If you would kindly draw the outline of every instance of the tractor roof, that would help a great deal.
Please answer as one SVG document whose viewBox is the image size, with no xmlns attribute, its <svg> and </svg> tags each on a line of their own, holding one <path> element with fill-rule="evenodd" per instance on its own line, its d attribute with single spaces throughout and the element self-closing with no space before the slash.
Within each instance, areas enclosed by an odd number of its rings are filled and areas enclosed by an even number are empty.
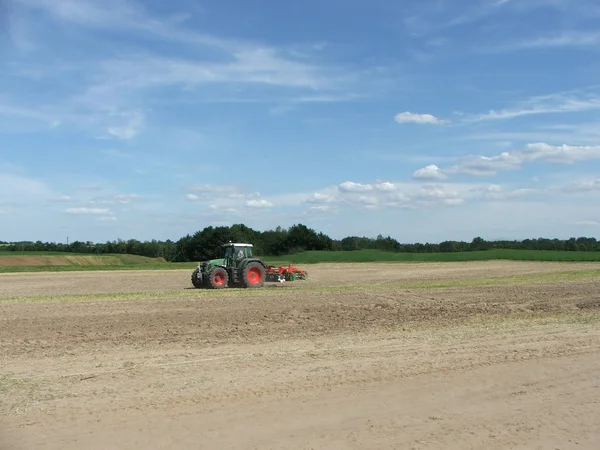
<svg viewBox="0 0 600 450">
<path fill-rule="evenodd" d="M 245 243 L 237 243 L 227 242 L 229 243 L 222 244 L 222 247 L 236 246 L 237 247 L 253 247 L 253 244 Z"/>
</svg>

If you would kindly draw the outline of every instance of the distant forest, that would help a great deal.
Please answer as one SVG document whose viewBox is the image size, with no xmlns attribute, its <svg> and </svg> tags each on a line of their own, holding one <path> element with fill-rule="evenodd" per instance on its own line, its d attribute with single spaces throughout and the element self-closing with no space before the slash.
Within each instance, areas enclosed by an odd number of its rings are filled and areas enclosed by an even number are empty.
<svg viewBox="0 0 600 450">
<path fill-rule="evenodd" d="M 541 238 L 518 241 L 488 241 L 476 236 L 471 242 L 457 241 L 446 241 L 438 243 L 401 243 L 389 236 L 385 237 L 380 235 L 375 238 L 352 236 L 337 240 L 302 224 L 294 225 L 286 229 L 278 227 L 274 230 L 258 231 L 239 223 L 231 226 L 207 227 L 191 235 L 187 235 L 176 241 L 141 241 L 133 239 L 112 241 L 101 243 L 75 241 L 71 243 L 25 242 L 1 242 L 3 251 L 21 252 L 26 251 L 43 251 L 97 254 L 115 253 L 120 254 L 132 254 L 150 257 L 161 257 L 173 262 L 183 262 L 200 261 L 214 257 L 220 245 L 228 241 L 253 243 L 255 255 L 266 256 L 278 256 L 313 250 L 330 251 L 348 251 L 370 249 L 396 252 L 425 253 L 479 251 L 493 248 L 531 250 L 596 251 L 600 251 L 600 242 L 594 238 L 582 237 L 565 240 Z"/>
</svg>

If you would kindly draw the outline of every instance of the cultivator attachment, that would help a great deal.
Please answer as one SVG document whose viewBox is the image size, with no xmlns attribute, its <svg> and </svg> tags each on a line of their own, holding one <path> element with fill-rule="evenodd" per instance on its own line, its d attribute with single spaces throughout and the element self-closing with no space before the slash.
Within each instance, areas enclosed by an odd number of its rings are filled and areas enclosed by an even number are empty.
<svg viewBox="0 0 600 450">
<path fill-rule="evenodd" d="M 308 276 L 307 272 L 295 267 L 290 264 L 287 268 L 282 266 L 276 267 L 268 265 L 266 267 L 266 277 L 265 281 L 274 282 L 280 282 L 300 280 L 306 280 Z"/>
</svg>

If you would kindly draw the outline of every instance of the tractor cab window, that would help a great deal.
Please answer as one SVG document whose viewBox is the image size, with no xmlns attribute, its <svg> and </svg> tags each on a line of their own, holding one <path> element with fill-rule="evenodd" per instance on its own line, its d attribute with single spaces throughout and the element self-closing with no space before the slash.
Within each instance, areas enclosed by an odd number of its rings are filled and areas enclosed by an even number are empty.
<svg viewBox="0 0 600 450">
<path fill-rule="evenodd" d="M 225 247 L 224 251 L 223 258 L 231 258 L 233 255 L 234 248 L 230 246 L 231 247 Z"/>
<path fill-rule="evenodd" d="M 243 259 L 247 257 L 248 257 L 248 252 L 249 248 L 239 246 L 241 247 L 235 247 L 234 258 L 237 259 Z"/>
</svg>

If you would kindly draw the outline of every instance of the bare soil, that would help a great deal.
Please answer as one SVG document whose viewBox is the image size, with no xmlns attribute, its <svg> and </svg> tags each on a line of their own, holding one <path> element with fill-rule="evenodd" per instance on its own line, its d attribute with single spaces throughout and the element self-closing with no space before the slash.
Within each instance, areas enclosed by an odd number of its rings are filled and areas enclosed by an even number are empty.
<svg viewBox="0 0 600 450">
<path fill-rule="evenodd" d="M 254 290 L 201 291 L 190 289 L 190 271 L 166 271 L 47 273 L 0 275 L 0 449 L 58 448 L 63 449 L 179 448 L 244 449 L 524 448 L 596 449 L 600 438 L 600 279 L 592 276 L 575 282 L 547 280 L 528 284 L 477 285 L 448 288 L 405 288 L 403 281 L 460 280 L 600 268 L 598 263 L 493 262 L 307 266 L 311 279 Z"/>
</svg>

